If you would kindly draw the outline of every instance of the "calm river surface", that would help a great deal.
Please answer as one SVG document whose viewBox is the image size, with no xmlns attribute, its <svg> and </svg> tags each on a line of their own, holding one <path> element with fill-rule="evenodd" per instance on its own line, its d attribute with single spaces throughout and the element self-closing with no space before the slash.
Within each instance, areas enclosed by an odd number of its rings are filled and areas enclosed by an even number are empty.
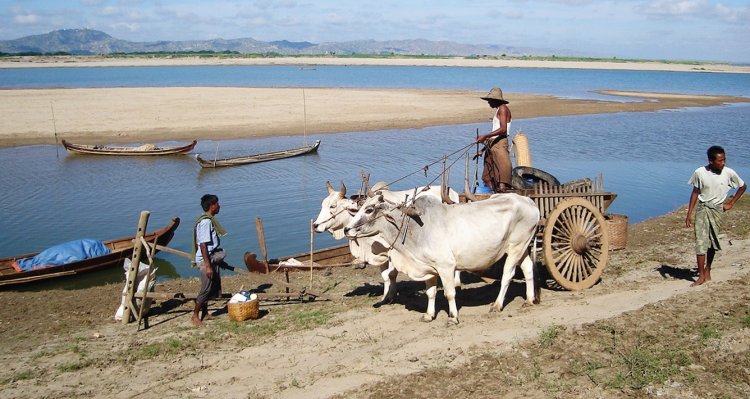
<svg viewBox="0 0 750 399">
<path fill-rule="evenodd" d="M 164 226 L 172 216 L 180 216 L 183 222 L 170 246 L 189 252 L 193 219 L 201 213 L 199 198 L 204 193 L 217 193 L 223 206 L 219 218 L 230 233 L 222 240 L 231 264 L 240 264 L 244 251 L 259 252 L 255 223 L 256 216 L 262 218 L 270 258 L 309 250 L 309 222 L 317 216 L 327 180 L 338 186 L 344 181 L 350 194 L 359 188 L 361 169 L 370 174 L 370 181 L 394 181 L 411 174 L 394 186 L 404 189 L 432 182 L 441 166 L 432 165 L 425 176 L 421 169 L 470 143 L 477 129 L 487 131 L 489 123 L 426 128 L 222 141 L 200 140 L 194 152 L 212 156 L 218 147 L 219 153 L 254 153 L 301 146 L 306 141 L 323 140 L 318 154 L 279 161 L 214 170 L 201 170 L 191 155 L 150 158 L 95 157 L 67 154 L 62 147 L 43 145 L 0 149 L 1 216 L 4 222 L 0 238 L 0 257 L 41 250 L 58 243 L 79 238 L 110 239 L 134 234 L 141 209 L 151 211 L 149 231 Z M 728 165 L 750 180 L 749 104 L 734 105 L 653 112 L 541 118 L 514 120 L 513 131 L 522 130 L 529 138 L 533 165 L 553 174 L 561 181 L 604 175 L 605 189 L 618 195 L 609 212 L 627 214 L 633 223 L 666 213 L 686 203 L 690 192 L 687 180 L 694 169 L 705 163 L 705 149 L 715 143 L 727 148 Z M 52 68 L 0 70 L 0 89 L 27 87 L 246 86 L 283 87 L 307 86 L 330 87 L 418 87 L 486 90 L 496 85 L 509 92 L 552 94 L 565 97 L 594 98 L 592 90 L 605 89 L 750 96 L 750 75 L 731 74 L 469 68 L 325 67 L 304 71 L 294 67 L 152 67 L 148 68 Z M 198 275 L 184 259 L 169 254 L 159 254 L 160 279 Z M 465 161 L 459 160 L 451 171 L 451 186 L 461 191 Z M 112 271 L 89 278 L 85 284 L 122 279 L 120 272 Z M 338 244 L 327 233 L 314 236 L 316 249 Z"/>
</svg>

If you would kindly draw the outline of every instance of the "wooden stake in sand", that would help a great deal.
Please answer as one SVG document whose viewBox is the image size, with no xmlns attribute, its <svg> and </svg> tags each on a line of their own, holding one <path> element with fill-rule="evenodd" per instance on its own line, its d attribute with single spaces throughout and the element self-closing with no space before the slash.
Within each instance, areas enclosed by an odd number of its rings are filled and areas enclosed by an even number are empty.
<svg viewBox="0 0 750 399">
<path fill-rule="evenodd" d="M 303 118 L 304 116 L 303 125 L 303 140 L 304 146 L 307 146 L 306 127 L 306 105 L 305 90 L 303 86 L 302 90 L 303 100 Z"/>
<path fill-rule="evenodd" d="M 141 252 L 143 248 L 141 240 L 145 233 L 147 226 L 150 212 L 144 210 L 141 212 L 136 233 L 133 253 L 130 267 L 126 281 L 126 299 L 122 322 L 125 324 L 129 323 L 131 315 L 135 315 L 138 314 L 134 301 L 134 297 L 136 289 L 136 278 L 141 257 Z"/>
<path fill-rule="evenodd" d="M 56 151 L 56 156 L 59 160 L 59 154 L 58 141 L 56 127 L 56 120 L 54 112 L 54 110 L 52 102 L 50 102 L 51 111 L 52 115 L 53 123 L 53 128 L 55 141 Z"/>
</svg>

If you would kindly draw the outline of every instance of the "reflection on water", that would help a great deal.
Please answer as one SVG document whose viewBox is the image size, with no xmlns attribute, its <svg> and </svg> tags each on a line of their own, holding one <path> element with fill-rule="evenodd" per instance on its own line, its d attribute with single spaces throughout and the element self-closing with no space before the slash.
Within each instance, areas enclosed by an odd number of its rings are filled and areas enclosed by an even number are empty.
<svg viewBox="0 0 750 399">
<path fill-rule="evenodd" d="M 318 153 L 289 159 L 203 171 L 191 155 L 161 157 L 71 156 L 53 145 L 0 149 L 1 215 L 4 221 L 0 242 L 0 257 L 36 251 L 77 238 L 109 239 L 134 235 L 141 210 L 151 210 L 149 231 L 165 226 L 173 215 L 183 218 L 170 247 L 190 252 L 193 220 L 202 212 L 199 201 L 203 193 L 217 193 L 223 206 L 219 218 L 230 234 L 221 240 L 230 264 L 240 265 L 244 251 L 259 251 L 254 219 L 262 217 L 269 258 L 307 251 L 310 244 L 310 222 L 316 217 L 329 180 L 337 187 L 342 180 L 352 194 L 360 186 L 360 171 L 370 173 L 370 182 L 402 180 L 392 186 L 400 190 L 433 182 L 440 171 L 440 163 L 422 168 L 471 143 L 478 127 L 484 133 L 490 126 L 484 123 L 362 133 L 358 132 L 309 136 L 306 141 L 323 140 Z M 719 107 L 635 114 L 627 113 L 514 120 L 513 129 L 521 129 L 529 138 L 533 165 L 553 174 L 561 181 L 604 175 L 605 189 L 619 195 L 609 211 L 628 215 L 633 223 L 668 212 L 686 203 L 689 196 L 688 178 L 694 169 L 706 162 L 705 149 L 714 143 L 724 146 L 728 152 L 728 165 L 750 180 L 750 143 L 746 130 L 750 117 L 748 104 Z M 194 152 L 206 157 L 259 153 L 302 146 L 304 136 L 222 141 L 218 142 L 200 140 Z M 187 260 L 161 252 L 157 258 L 172 267 L 160 266 L 161 278 L 198 276 Z M 463 188 L 464 162 L 461 158 L 451 170 L 451 186 L 459 191 Z M 340 244 L 324 233 L 312 236 L 316 249 Z M 121 271 L 111 271 L 113 280 L 122 278 Z"/>
</svg>

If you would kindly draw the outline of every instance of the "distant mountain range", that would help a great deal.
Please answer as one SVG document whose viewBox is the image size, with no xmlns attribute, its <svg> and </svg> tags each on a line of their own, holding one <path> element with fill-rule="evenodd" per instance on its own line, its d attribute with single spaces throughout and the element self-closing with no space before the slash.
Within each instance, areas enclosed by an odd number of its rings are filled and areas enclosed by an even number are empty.
<svg viewBox="0 0 750 399">
<path fill-rule="evenodd" d="M 88 29 L 63 29 L 44 34 L 28 36 L 13 40 L 0 41 L 0 53 L 12 54 L 27 53 L 40 53 L 44 54 L 67 53 L 73 55 L 99 55 L 117 53 L 188 52 L 229 52 L 243 54 L 317 55 L 324 54 L 348 55 L 353 54 L 386 55 L 491 56 L 516 56 L 527 55 L 542 56 L 556 54 L 550 50 L 492 45 L 472 45 L 448 41 L 410 40 L 380 41 L 370 40 L 319 43 L 280 41 L 263 42 L 251 38 L 175 41 L 135 42 L 117 39 L 101 31 Z"/>
</svg>

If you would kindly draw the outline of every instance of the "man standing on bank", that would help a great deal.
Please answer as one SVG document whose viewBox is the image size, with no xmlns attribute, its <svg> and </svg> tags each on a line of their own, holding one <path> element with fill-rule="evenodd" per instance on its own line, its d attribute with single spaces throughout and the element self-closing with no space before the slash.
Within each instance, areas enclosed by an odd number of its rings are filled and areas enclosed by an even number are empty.
<svg viewBox="0 0 750 399">
<path fill-rule="evenodd" d="M 746 190 L 746 184 L 733 169 L 725 166 L 726 158 L 724 149 L 719 146 L 712 146 L 707 150 L 708 164 L 695 170 L 688 183 L 693 186 L 688 208 L 685 224 L 688 227 L 694 226 L 696 242 L 696 257 L 699 277 L 691 286 L 701 285 L 711 280 L 711 268 L 716 250 L 721 250 L 718 238 L 720 232 L 723 214 L 730 211 Z M 737 189 L 731 200 L 725 202 L 729 191 L 732 187 Z"/>
<path fill-rule="evenodd" d="M 511 188 L 511 176 L 512 168 L 509 151 L 509 145 L 508 136 L 512 118 L 510 110 L 507 105 L 509 102 L 504 100 L 502 90 L 496 87 L 491 89 L 487 95 L 479 98 L 487 101 L 490 107 L 494 110 L 492 131 L 477 138 L 475 143 L 482 143 L 485 145 L 484 164 L 482 179 L 487 187 L 491 187 L 494 192 L 504 192 Z"/>
<path fill-rule="evenodd" d="M 221 292 L 221 280 L 219 268 L 225 266 L 224 260 L 225 256 L 224 250 L 220 248 L 220 237 L 227 233 L 215 217 L 220 212 L 220 206 L 218 196 L 211 194 L 207 194 L 201 197 L 201 205 L 204 212 L 196 221 L 194 231 L 193 251 L 195 255 L 195 263 L 199 267 L 201 287 L 196 299 L 192 319 L 193 324 L 200 325 L 203 320 L 209 320 L 215 318 L 208 313 L 208 299 L 217 297 Z"/>
</svg>

